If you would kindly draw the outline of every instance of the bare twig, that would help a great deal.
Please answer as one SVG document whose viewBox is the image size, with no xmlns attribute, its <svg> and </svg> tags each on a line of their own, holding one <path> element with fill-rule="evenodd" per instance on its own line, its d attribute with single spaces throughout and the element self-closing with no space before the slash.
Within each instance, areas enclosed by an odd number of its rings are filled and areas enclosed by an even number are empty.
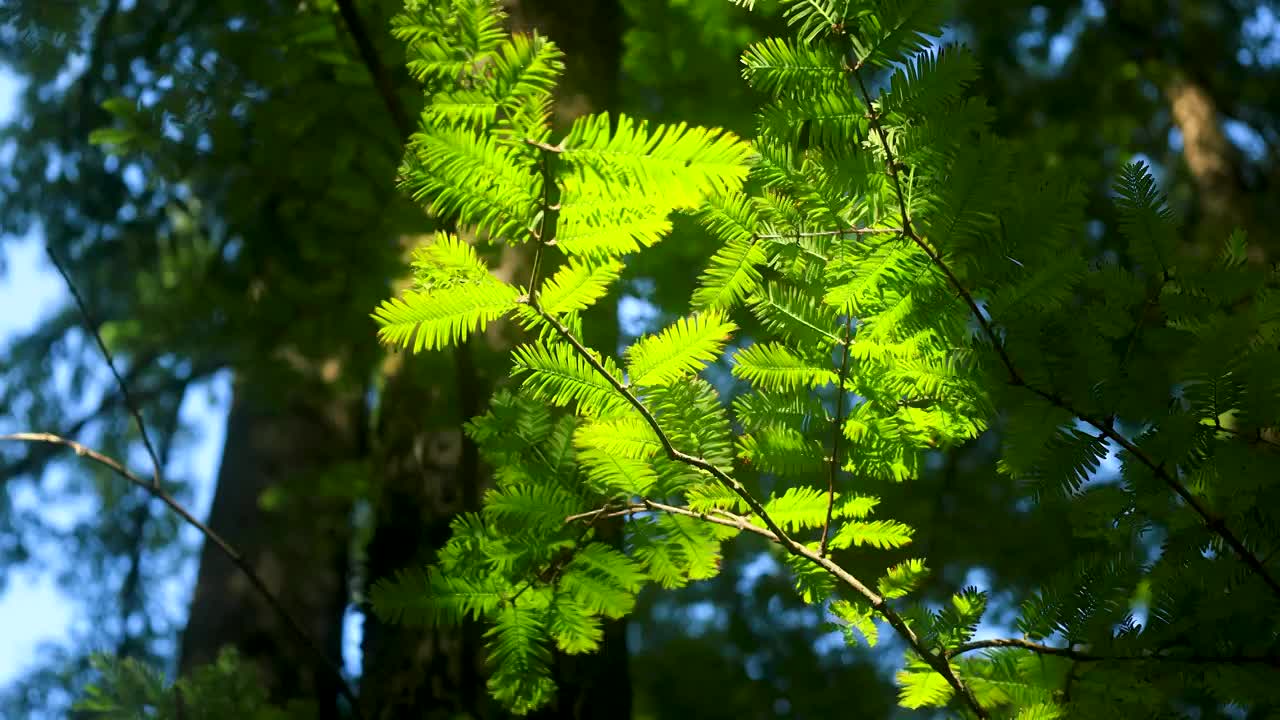
<svg viewBox="0 0 1280 720">
<path fill-rule="evenodd" d="M 762 239 L 783 239 L 813 237 L 821 237 L 851 235 L 900 235 L 904 232 L 902 228 L 881 228 L 849 227 L 836 230 L 788 233 L 784 234 L 769 234 L 757 233 L 756 237 Z"/>
<path fill-rule="evenodd" d="M 995 350 L 1013 385 L 1023 387 L 1092 426 L 1143 464 L 1199 515 L 1210 530 L 1219 536 L 1264 583 L 1280 598 L 1280 581 L 1273 577 L 1260 560 L 1226 524 L 1225 520 L 1211 509 L 1172 474 L 1163 462 L 1157 462 L 1114 428 L 1114 424 L 1091 416 L 1079 410 L 1058 394 L 1032 386 L 1023 378 L 1007 353 L 1004 343 L 972 295 L 937 251 L 918 234 L 911 223 L 899 177 L 900 173 L 885 132 L 873 110 L 870 124 L 879 137 L 886 156 L 887 171 L 892 179 L 902 219 L 904 235 L 927 255 L 933 265 L 943 272 L 949 282 L 965 303 Z M 872 98 L 857 70 L 851 68 L 854 79 L 868 108 L 873 106 Z"/>
<path fill-rule="evenodd" d="M 997 638 L 966 643 L 947 651 L 945 657 L 952 658 L 967 653 L 983 649 L 1012 648 L 1027 650 L 1037 654 L 1063 657 L 1078 662 L 1140 662 L 1145 661 L 1196 664 L 1259 664 L 1280 667 L 1280 656 L 1248 656 L 1236 655 L 1222 656 L 1193 654 L 1182 656 L 1170 654 L 1159 655 L 1153 654 L 1127 655 L 1101 655 L 1077 650 L 1070 647 L 1055 647 L 1017 638 Z"/>
<path fill-rule="evenodd" d="M 612 509 L 604 508 L 566 518 L 566 522 L 597 516 L 604 509 L 606 517 L 627 516 L 642 512 L 658 511 L 693 518 L 755 534 L 780 545 L 794 555 L 804 558 L 821 567 L 865 600 L 928 665 L 945 679 L 965 700 L 980 718 L 990 717 L 951 667 L 946 656 L 931 651 L 884 598 L 832 560 L 769 529 L 752 523 L 749 518 L 722 510 L 710 512 L 697 512 L 686 508 L 645 499 L 640 502 Z"/>
<path fill-rule="evenodd" d="M 843 433 L 842 429 L 849 361 L 852 338 L 852 313 L 846 317 L 846 323 L 843 341 L 842 360 L 838 380 L 838 387 L 832 437 L 832 457 L 829 464 L 828 485 L 828 499 L 820 543 L 819 553 L 825 557 L 828 553 L 829 534 L 833 513 L 835 497 L 835 483 L 840 467 L 840 445 Z"/>
<path fill-rule="evenodd" d="M 192 514 L 161 486 L 156 485 L 131 472 L 119 461 L 73 440 L 51 433 L 22 432 L 0 435 L 0 441 L 12 441 L 60 445 L 71 449 L 78 455 L 106 467 L 122 478 L 144 490 L 201 533 L 207 541 L 212 542 L 246 577 L 272 608 L 316 657 L 324 660 L 326 670 L 335 676 L 340 693 L 349 701 L 357 714 L 355 695 L 346 682 L 337 666 L 328 660 L 323 651 L 293 617 L 242 555 L 224 539 Z"/>
<path fill-rule="evenodd" d="M 50 246 L 46 246 L 46 254 L 64 281 L 72 295 L 90 333 L 96 342 L 119 389 L 124 404 L 137 424 L 143 445 L 153 466 L 153 483 L 157 489 L 160 485 L 161 461 L 150 439 L 140 408 L 131 396 L 128 386 L 116 366 L 111 353 L 101 335 L 99 326 L 80 292 L 71 279 L 68 272 Z"/>
</svg>

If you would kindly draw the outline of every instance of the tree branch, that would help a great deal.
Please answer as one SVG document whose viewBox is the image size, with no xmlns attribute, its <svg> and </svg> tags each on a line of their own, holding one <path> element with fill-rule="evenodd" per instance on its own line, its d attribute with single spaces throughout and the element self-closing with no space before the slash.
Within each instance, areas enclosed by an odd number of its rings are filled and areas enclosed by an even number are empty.
<svg viewBox="0 0 1280 720">
<path fill-rule="evenodd" d="M 830 559 L 771 530 L 754 524 L 747 517 L 720 510 L 709 512 L 697 512 L 686 508 L 644 499 L 639 502 L 609 510 L 609 506 L 566 518 L 566 523 L 597 516 L 604 510 L 604 517 L 630 516 L 640 512 L 658 511 L 692 518 L 753 533 L 782 546 L 794 555 L 804 558 L 821 567 L 864 599 L 926 663 L 952 686 L 980 718 L 990 717 L 950 666 L 948 657 L 931 651 L 886 600 L 853 575 Z"/>
<path fill-rule="evenodd" d="M 77 442 L 52 433 L 22 432 L 0 435 L 0 441 L 12 441 L 60 445 L 71 449 L 78 455 L 104 466 L 161 502 L 183 520 L 201 533 L 206 540 L 213 543 L 246 577 L 272 608 L 286 623 L 308 649 L 324 662 L 323 668 L 335 677 L 340 692 L 352 705 L 353 711 L 359 716 L 355 695 L 343 677 L 337 665 L 328 660 L 323 651 L 292 616 L 243 556 L 222 537 L 193 515 L 161 486 L 148 481 L 131 472 L 119 461 Z"/>
<path fill-rule="evenodd" d="M 1017 638 L 997 638 L 966 643 L 947 651 L 946 657 L 951 658 L 977 650 L 999 648 L 1012 648 L 1028 650 L 1037 654 L 1063 657 L 1078 662 L 1131 662 L 1152 661 L 1193 664 L 1262 664 L 1280 668 L 1280 656 L 1238 656 L 1190 655 L 1186 656 L 1168 655 L 1102 655 L 1076 650 L 1070 647 L 1055 647 Z"/>
<path fill-rule="evenodd" d="M 1147 467 L 1202 518 L 1208 528 L 1224 540 L 1249 568 L 1264 581 L 1276 597 L 1280 599 L 1280 582 L 1270 574 L 1260 560 L 1226 524 L 1225 520 L 1210 509 L 1173 475 L 1162 462 L 1158 463 L 1115 429 L 1113 423 L 1097 419 L 1079 410 L 1056 393 L 1043 390 L 1028 384 L 1016 368 L 990 321 L 982 312 L 972 295 L 937 251 L 924 241 L 911 224 L 899 176 L 899 171 L 885 132 L 873 107 L 873 101 L 858 71 L 851 68 L 852 74 L 870 114 L 872 128 L 878 136 L 885 151 L 887 170 L 893 182 L 902 219 L 904 235 L 925 252 L 934 266 L 940 269 L 968 307 L 992 345 L 1010 377 L 1011 384 L 1023 387 L 1095 428 L 1105 437 L 1113 441 Z"/>
<path fill-rule="evenodd" d="M 764 234 L 758 233 L 754 236 L 761 239 L 781 239 L 854 235 L 858 236 L 881 235 L 903 235 L 903 228 L 880 228 L 850 227 L 837 230 L 804 232 L 780 234 Z"/>
<path fill-rule="evenodd" d="M 160 476 L 162 464 L 149 436 L 140 408 L 134 401 L 128 387 L 116 366 L 112 356 L 101 335 L 99 326 L 77 287 L 72 281 L 66 269 L 50 246 L 46 245 L 46 254 L 69 289 L 89 331 L 103 355 L 105 361 L 120 391 L 123 403 L 138 427 L 142 442 L 153 467 L 152 481 L 155 487 L 160 487 Z"/>
<path fill-rule="evenodd" d="M 402 139 L 408 138 L 413 130 L 413 124 L 398 96 L 391 78 L 382 63 L 375 47 L 354 4 L 354 0 L 336 0 L 339 12 L 356 46 L 358 52 Z"/>
<path fill-rule="evenodd" d="M 829 532 L 833 513 L 835 494 L 835 481 L 840 468 L 840 443 L 843 434 L 842 429 L 847 379 L 852 338 L 852 314 L 848 314 L 846 318 L 841 365 L 838 378 L 836 408 L 832 436 L 832 456 L 829 467 L 828 484 L 828 499 L 820 543 L 819 554 L 825 557 L 828 553 Z"/>
</svg>

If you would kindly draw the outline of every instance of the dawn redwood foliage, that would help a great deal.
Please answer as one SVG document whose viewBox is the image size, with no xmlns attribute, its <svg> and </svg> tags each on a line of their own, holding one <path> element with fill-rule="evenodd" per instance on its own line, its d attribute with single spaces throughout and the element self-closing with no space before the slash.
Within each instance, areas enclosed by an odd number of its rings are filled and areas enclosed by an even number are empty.
<svg viewBox="0 0 1280 720">
<path fill-rule="evenodd" d="M 786 557 L 798 593 L 857 645 L 892 633 L 906 652 L 897 678 L 900 705 L 980 718 L 1171 717 L 1195 704 L 1259 718 L 1280 708 L 1280 439 L 1280 276 L 1248 258 L 1244 235 L 1224 227 L 1220 253 L 1188 253 L 1150 173 L 1130 164 L 1115 179 L 1113 202 L 1127 243 L 1123 254 L 1093 258 L 1085 241 L 1084 193 L 1072 180 L 986 131 L 993 111 L 966 91 L 978 67 L 964 47 L 936 45 L 944 18 L 934 0 L 778 0 L 794 33 L 745 48 L 743 78 L 767 98 L 751 140 L 715 129 L 589 114 L 557 138 L 549 120 L 562 56 L 551 38 L 508 33 L 492 0 L 411 1 L 392 27 L 428 100 L 400 168 L 403 191 L 456 226 L 417 250 L 414 286 L 375 310 L 383 342 L 417 351 L 446 349 L 504 317 L 521 325 L 528 340 L 511 351 L 511 380 L 466 427 L 496 475 L 480 512 L 459 515 L 435 564 L 373 587 L 372 604 L 381 616 L 404 623 L 451 624 L 470 616 L 486 622 L 491 694 L 522 715 L 553 701 L 552 652 L 588 653 L 599 647 L 603 620 L 627 616 L 644 587 L 675 588 L 716 575 L 721 545 L 746 532 L 768 539 Z M 912 599 L 928 571 L 928 557 L 885 562 L 878 576 L 857 577 L 840 558 L 910 548 L 914 528 L 877 512 L 877 486 L 913 482 L 933 453 L 998 432 L 1001 471 L 1020 480 L 1030 503 L 1053 503 L 1070 517 L 1071 541 L 1086 547 L 1070 567 L 1045 567 L 1039 590 L 1022 599 L 1011 637 L 976 636 L 989 593 L 967 588 L 939 606 Z M 693 216 L 719 241 L 685 315 L 614 356 L 583 343 L 582 312 L 605 296 L 630 257 L 663 240 L 677 212 Z M 495 274 L 473 243 L 534 245 L 532 269 L 521 285 Z M 625 517 L 623 549 L 596 540 L 596 522 Z M 1099 480 L 1098 469 L 1114 454 L 1120 472 Z"/>
<path fill-rule="evenodd" d="M 429 99 L 401 169 L 404 190 L 485 242 L 537 245 L 532 275 L 523 286 L 500 280 L 457 235 L 441 233 L 417 254 L 417 287 L 377 308 L 383 341 L 417 350 L 442 349 L 506 315 L 536 337 L 512 351 L 512 382 L 467 429 L 498 476 L 479 514 L 460 516 L 437 564 L 374 588 L 376 610 L 407 622 L 450 623 L 469 615 L 487 620 L 492 693 L 520 713 L 551 700 L 550 648 L 589 653 L 599 641 L 601 619 L 625 616 L 647 584 L 670 588 L 715 575 L 720 544 L 744 532 L 762 535 L 785 551 L 799 592 L 858 643 L 896 632 L 908 650 L 898 682 L 905 707 L 944 706 L 973 717 L 1141 717 L 1175 711 L 1184 699 L 1206 696 L 1245 709 L 1276 704 L 1277 628 L 1277 448 L 1268 429 L 1280 424 L 1280 301 L 1274 272 L 1246 262 L 1244 237 L 1233 233 L 1214 257 L 1193 257 L 1179 248 L 1177 231 L 1147 170 L 1130 164 L 1114 183 L 1128 254 L 1098 261 L 1085 256 L 1080 189 L 985 132 L 991 111 L 964 91 L 978 69 L 963 47 L 934 47 L 943 19 L 935 2 L 783 1 L 794 35 L 753 44 L 742 56 L 745 80 L 770 97 L 751 141 L 714 129 L 588 115 L 553 139 L 548 118 L 561 57 L 552 40 L 503 32 L 500 13 L 486 0 L 411 4 L 396 26 Z M 880 577 L 855 578 L 834 559 L 834 551 L 869 553 L 910 544 L 913 528 L 875 513 L 877 483 L 912 481 L 932 451 L 972 440 L 995 425 L 1002 440 L 1001 470 L 1023 480 L 1031 500 L 1066 499 L 1074 533 L 1094 541 L 1074 567 L 1046 568 L 1042 588 L 1022 604 L 1015 638 L 974 641 L 987 593 L 968 588 L 939 608 L 912 604 L 911 593 L 928 571 L 925 557 L 887 566 Z M 582 344 L 580 313 L 603 296 L 627 257 L 661 240 L 678 212 L 694 214 L 722 244 L 708 263 L 688 315 L 631 345 L 619 360 Z M 721 362 L 746 386 L 729 404 L 700 371 Z M 594 521 L 626 516 L 625 553 L 593 540 Z M 1109 453 L 1118 453 L 1122 471 L 1112 482 L 1090 482 Z M 740 314 L 753 314 L 763 333 L 737 335 Z"/>
</svg>

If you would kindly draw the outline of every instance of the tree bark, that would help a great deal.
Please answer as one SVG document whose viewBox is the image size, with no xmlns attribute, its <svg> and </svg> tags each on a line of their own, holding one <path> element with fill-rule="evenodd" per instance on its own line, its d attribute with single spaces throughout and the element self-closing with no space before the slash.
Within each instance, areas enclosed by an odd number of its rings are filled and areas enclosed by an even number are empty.
<svg viewBox="0 0 1280 720">
<path fill-rule="evenodd" d="M 1247 227 L 1251 217 L 1247 195 L 1241 184 L 1237 152 L 1223 132 L 1217 106 L 1206 88 L 1181 73 L 1176 74 L 1163 86 L 1173 120 L 1182 135 L 1184 159 L 1195 187 L 1199 214 L 1195 244 L 1199 252 L 1214 252 L 1236 227 Z M 1257 247 L 1255 260 L 1262 260 L 1261 247 Z"/>
<path fill-rule="evenodd" d="M 323 474 L 341 464 L 360 458 L 360 399 L 315 382 L 285 389 L 238 381 L 234 390 L 215 495 L 207 524 L 240 550 L 277 597 L 333 663 L 340 662 L 343 613 L 347 602 L 347 555 L 350 538 L 350 495 L 326 491 Z M 255 666 L 272 700 L 315 700 L 318 717 L 337 717 L 337 687 L 330 673 L 298 641 L 225 556 L 207 544 L 201 554 L 200 569 L 180 650 L 180 673 L 214 660 L 222 647 L 230 645 Z M 261 498 L 269 490 L 285 493 L 279 510 L 265 510 Z"/>
<path fill-rule="evenodd" d="M 449 521 L 456 513 L 478 509 L 481 480 L 474 445 L 465 441 L 459 428 L 465 400 L 448 398 L 439 378 L 451 376 L 470 387 L 458 388 L 467 396 L 484 390 L 470 362 L 470 349 L 452 354 L 455 366 L 451 374 L 439 355 L 429 359 L 405 354 L 390 357 L 384 368 L 384 384 L 375 436 L 374 469 L 374 531 L 366 551 L 366 575 L 369 585 L 392 578 L 401 569 L 427 566 L 449 537 Z M 361 704 L 369 720 L 390 720 L 401 717 L 442 718 L 459 716 L 485 717 L 479 630 L 472 622 L 460 628 L 424 628 L 386 623 L 372 613 L 365 613 L 362 647 L 364 660 L 361 685 Z M 444 412 L 444 417 L 434 417 L 433 408 Z"/>
</svg>

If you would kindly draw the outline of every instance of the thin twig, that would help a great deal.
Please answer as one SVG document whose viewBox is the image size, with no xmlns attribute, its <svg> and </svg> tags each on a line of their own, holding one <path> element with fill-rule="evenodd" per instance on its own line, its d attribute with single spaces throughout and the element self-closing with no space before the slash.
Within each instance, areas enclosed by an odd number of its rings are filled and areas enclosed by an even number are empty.
<svg viewBox="0 0 1280 720">
<path fill-rule="evenodd" d="M 1012 648 L 1028 650 L 1037 654 L 1063 657 L 1078 662 L 1138 662 L 1143 661 L 1200 664 L 1259 664 L 1280 667 L 1280 656 L 1240 656 L 1190 655 L 1186 656 L 1145 654 L 1141 655 L 1102 655 L 1076 650 L 1070 647 L 1055 647 L 1017 638 L 997 638 L 966 643 L 947 651 L 946 657 L 951 658 L 978 650 L 1000 648 Z"/>
<path fill-rule="evenodd" d="M 536 303 L 544 247 L 554 243 L 558 222 L 560 190 L 556 183 L 553 164 L 557 153 L 540 145 L 534 145 L 541 150 L 541 175 L 543 183 L 542 215 L 538 229 L 532 233 L 537 241 L 531 271 L 529 287 L 529 299 Z"/>
<path fill-rule="evenodd" d="M 871 127 L 878 135 L 886 154 L 886 169 L 893 183 L 902 221 L 902 233 L 922 249 L 931 259 L 936 261 L 965 299 L 983 327 L 994 336 L 973 299 L 959 284 L 958 280 L 947 266 L 941 263 L 941 259 L 918 235 L 912 226 L 897 167 L 891 152 L 887 135 L 874 108 L 874 104 L 857 68 L 849 68 L 862 95 L 869 113 Z M 988 714 L 968 687 L 956 675 L 943 655 L 922 654 L 928 663 L 946 679 L 980 718 L 988 718 Z M 998 352 L 1005 358 L 1003 346 L 997 343 Z"/>
<path fill-rule="evenodd" d="M 849 227 L 837 230 L 804 232 L 780 234 L 772 234 L 756 233 L 756 237 L 762 239 L 781 239 L 854 235 L 900 235 L 904 232 L 902 228 L 879 228 Z"/>
<path fill-rule="evenodd" d="M 840 443 L 843 435 L 842 430 L 847 378 L 852 337 L 852 314 L 847 315 L 843 341 L 842 360 L 839 374 L 837 395 L 832 437 L 832 456 L 829 467 L 828 482 L 828 499 L 825 518 L 821 536 L 819 553 L 825 557 L 828 553 L 829 532 L 832 520 L 835 497 L 835 481 L 840 468 Z"/>
<path fill-rule="evenodd" d="M 382 63 L 360 16 L 354 5 L 354 0 L 337 0 L 339 12 L 349 32 L 382 100 L 402 138 L 407 138 L 413 132 L 413 125 L 408 114 L 396 93 L 394 83 Z"/>
<path fill-rule="evenodd" d="M 700 512 L 651 500 L 645 499 L 640 502 L 610 510 L 606 505 L 604 517 L 627 516 L 642 512 L 657 511 L 688 517 L 756 534 L 821 567 L 863 598 L 933 670 L 943 676 L 949 684 L 966 698 L 973 698 L 966 686 L 955 673 L 944 656 L 931 651 L 886 600 L 838 564 L 813 550 L 779 535 L 771 530 L 752 523 L 749 518 L 722 510 L 711 512 Z M 989 715 L 974 699 L 967 701 L 975 713 L 984 718 Z M 566 518 L 566 522 L 597 516 L 600 509 Z"/>
<path fill-rule="evenodd" d="M 100 333 L 100 328 L 83 297 L 64 266 L 50 246 L 46 245 L 46 253 L 50 260 L 70 291 L 90 333 L 96 342 L 119 389 L 123 403 L 137 425 L 143 445 L 153 466 L 153 485 L 158 488 L 160 484 L 161 463 L 158 454 L 151 442 L 139 405 L 135 402 L 125 381 L 117 368 L 112 355 Z"/>
<path fill-rule="evenodd" d="M 1270 574 L 1260 560 L 1226 524 L 1225 520 L 1209 508 L 1172 474 L 1162 462 L 1158 463 L 1128 439 L 1114 429 L 1113 424 L 1092 417 L 1077 409 L 1058 394 L 1037 388 L 1026 382 L 1013 363 L 1000 337 L 971 294 L 936 250 L 929 245 L 912 227 L 899 177 L 899 171 L 885 132 L 873 111 L 871 125 L 879 137 L 885 152 L 888 172 L 893 182 L 903 223 L 904 235 L 927 254 L 932 264 L 941 270 L 968 307 L 995 350 L 1013 385 L 1023 387 L 1092 426 L 1146 466 L 1201 517 L 1209 529 L 1223 539 L 1250 569 L 1280 598 L 1280 582 Z M 868 107 L 872 107 L 872 99 L 859 73 L 855 70 L 853 76 Z"/>
<path fill-rule="evenodd" d="M 60 445 L 72 449 L 76 454 L 106 467 L 121 477 L 144 490 L 201 533 L 207 541 L 212 542 L 246 577 L 272 608 L 316 657 L 323 660 L 325 669 L 337 679 L 339 692 L 352 704 L 353 711 L 359 716 L 355 694 L 346 682 L 337 666 L 327 659 L 323 651 L 288 611 L 243 556 L 221 536 L 193 515 L 161 486 L 154 485 L 128 470 L 121 462 L 80 443 L 52 433 L 20 432 L 0 435 L 0 441 L 12 441 Z"/>
</svg>

